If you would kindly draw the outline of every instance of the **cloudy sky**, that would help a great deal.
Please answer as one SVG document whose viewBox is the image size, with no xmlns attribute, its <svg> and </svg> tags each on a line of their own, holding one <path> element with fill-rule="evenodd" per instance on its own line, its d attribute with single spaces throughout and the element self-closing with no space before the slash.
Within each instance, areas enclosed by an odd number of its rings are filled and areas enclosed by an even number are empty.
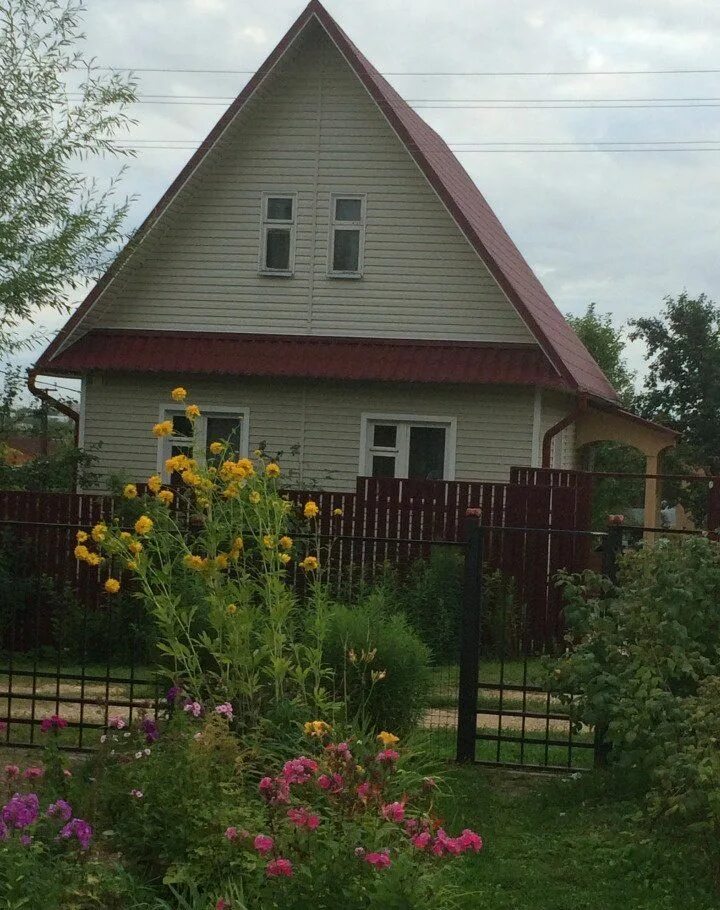
<svg viewBox="0 0 720 910">
<path fill-rule="evenodd" d="M 370 60 L 410 100 L 453 147 L 460 146 L 459 156 L 563 312 L 581 312 L 590 300 L 620 320 L 657 311 L 665 294 L 705 292 L 720 300 L 720 72 L 647 74 L 648 70 L 711 70 L 720 68 L 720 4 L 713 0 L 559 0 L 508 0 L 457 0 L 443 4 L 426 0 L 327 0 L 326 6 Z M 249 76 L 272 49 L 304 5 L 295 0 L 86 0 L 87 50 L 100 64 L 136 68 L 144 101 L 133 109 L 138 121 L 127 141 L 145 146 L 130 163 L 123 189 L 135 196 L 132 224 L 140 221 L 191 154 L 191 146 L 202 138 Z M 42 324 L 56 330 L 61 318 L 47 315 Z M 510 72 L 554 73 L 550 75 L 476 75 Z M 642 350 L 632 350 L 633 366 L 641 368 Z M 170 70 L 231 70 L 222 74 Z"/>
</svg>

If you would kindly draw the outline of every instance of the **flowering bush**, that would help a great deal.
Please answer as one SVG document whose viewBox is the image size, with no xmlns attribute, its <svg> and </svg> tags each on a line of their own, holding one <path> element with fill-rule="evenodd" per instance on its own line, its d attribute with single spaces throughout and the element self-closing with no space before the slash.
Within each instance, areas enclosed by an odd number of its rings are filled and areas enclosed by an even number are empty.
<svg viewBox="0 0 720 910">
<path fill-rule="evenodd" d="M 131 483 L 123 491 L 129 526 L 102 523 L 78 534 L 75 558 L 96 566 L 107 560 L 111 573 L 104 586 L 107 597 L 115 597 L 130 577 L 158 626 L 159 648 L 169 662 L 169 674 L 203 700 L 232 705 L 237 724 L 245 729 L 255 727 L 270 703 L 295 698 L 312 708 L 324 705 L 325 683 L 321 650 L 325 624 L 325 596 L 321 586 L 311 582 L 321 568 L 317 553 L 300 553 L 290 534 L 292 505 L 277 490 L 282 469 L 259 450 L 253 459 L 238 456 L 227 441 L 212 440 L 207 461 L 183 450 L 166 461 L 165 468 L 180 484 L 168 489 L 158 474 L 148 478 L 145 496 Z M 285 580 L 288 565 L 294 561 L 311 580 L 308 603 L 303 606 L 301 623 L 295 594 Z M 152 429 L 157 438 L 171 435 L 173 422 L 164 420 Z M 194 424 L 200 412 L 195 404 L 186 405 L 187 420 Z M 304 519 L 312 521 L 318 509 L 311 501 L 304 506 Z M 179 386 L 170 394 L 174 401 L 185 401 L 187 391 Z"/>
</svg>

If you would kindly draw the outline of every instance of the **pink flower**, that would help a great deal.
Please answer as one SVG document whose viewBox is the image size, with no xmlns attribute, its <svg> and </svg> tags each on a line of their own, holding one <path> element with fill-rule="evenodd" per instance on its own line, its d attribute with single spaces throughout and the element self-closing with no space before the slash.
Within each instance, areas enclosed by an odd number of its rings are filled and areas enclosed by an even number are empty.
<svg viewBox="0 0 720 910">
<path fill-rule="evenodd" d="M 226 717 L 228 721 L 232 721 L 233 717 L 233 708 L 231 703 L 227 702 L 216 706 L 215 713 L 221 716 Z"/>
<path fill-rule="evenodd" d="M 53 715 L 44 718 L 41 722 L 40 727 L 41 732 L 58 731 L 68 726 L 68 721 L 58 715 Z"/>
<path fill-rule="evenodd" d="M 254 848 L 262 855 L 269 853 L 274 848 L 274 841 L 272 837 L 262 834 L 258 834 L 254 839 Z"/>
<path fill-rule="evenodd" d="M 38 779 L 44 777 L 45 772 L 43 768 L 39 767 L 29 767 L 24 771 L 23 776 L 24 778 L 29 780 Z"/>
<path fill-rule="evenodd" d="M 410 842 L 418 849 L 423 850 L 427 848 L 431 840 L 431 834 L 427 831 L 425 831 L 412 837 Z"/>
<path fill-rule="evenodd" d="M 344 789 L 345 783 L 344 778 L 339 773 L 334 773 L 331 775 L 324 774 L 317 778 L 317 785 L 331 795 L 335 795 L 339 793 Z"/>
<path fill-rule="evenodd" d="M 289 785 L 296 784 L 302 785 L 309 781 L 318 768 L 317 762 L 304 756 L 299 757 L 288 761 L 284 764 L 282 772 L 283 777 Z"/>
<path fill-rule="evenodd" d="M 347 742 L 342 742 L 336 745 L 334 744 L 329 744 L 325 747 L 326 751 L 337 756 L 347 763 L 351 762 L 353 757 Z"/>
<path fill-rule="evenodd" d="M 216 904 L 215 910 L 229 910 L 232 906 L 231 902 L 227 901 L 223 898 L 219 898 Z"/>
<path fill-rule="evenodd" d="M 320 819 L 318 815 L 310 812 L 306 807 L 288 809 L 287 816 L 291 823 L 300 828 L 304 827 L 312 831 L 316 830 L 320 823 Z"/>
<path fill-rule="evenodd" d="M 188 701 L 184 706 L 183 710 L 189 714 L 196 718 L 202 714 L 202 706 L 199 702 L 195 701 Z"/>
<path fill-rule="evenodd" d="M 0 732 L 2 732 L 6 730 L 8 725 L 5 721 L 0 721 Z"/>
<path fill-rule="evenodd" d="M 399 760 L 399 753 L 396 751 L 391 749 L 387 749 L 380 752 L 376 757 L 376 761 L 387 766 L 392 766 Z"/>
<path fill-rule="evenodd" d="M 20 774 L 20 770 L 19 766 L 12 764 L 7 764 L 4 769 L 6 777 L 12 779 L 16 777 Z"/>
<path fill-rule="evenodd" d="M 266 873 L 268 877 L 292 877 L 293 873 L 293 869 L 291 861 L 285 858 L 278 858 L 270 861 L 266 867 Z"/>
<path fill-rule="evenodd" d="M 234 826 L 230 826 L 225 830 L 224 835 L 230 842 L 234 841 L 238 838 L 239 834 L 238 829 Z"/>
<path fill-rule="evenodd" d="M 274 779 L 266 776 L 262 778 L 259 784 L 259 790 L 264 799 L 271 805 L 275 805 L 289 802 L 290 795 L 289 784 L 285 779 L 281 778 Z"/>
<path fill-rule="evenodd" d="M 458 842 L 463 852 L 470 850 L 476 853 L 482 849 L 483 843 L 481 836 L 469 829 L 464 829 L 460 836 L 456 839 Z"/>
<path fill-rule="evenodd" d="M 357 794 L 360 799 L 364 801 L 367 799 L 371 791 L 371 785 L 369 781 L 365 781 L 357 787 Z"/>
<path fill-rule="evenodd" d="M 64 769 L 63 772 L 63 776 L 67 779 L 71 779 L 73 775 L 72 773 L 73 772 L 68 769 Z"/>
<path fill-rule="evenodd" d="M 399 823 L 404 820 L 405 809 L 403 804 L 399 802 L 392 802 L 381 807 L 380 814 L 386 820 Z"/>
<path fill-rule="evenodd" d="M 124 729 L 127 725 L 127 723 L 123 717 L 119 715 L 116 715 L 109 718 L 108 723 L 108 727 L 119 730 Z"/>
<path fill-rule="evenodd" d="M 143 799 L 144 797 L 143 791 L 135 788 L 130 791 L 130 794 L 133 798 L 138 799 Z"/>
<path fill-rule="evenodd" d="M 376 869 L 382 869 L 387 868 L 392 864 L 387 850 L 382 850 L 384 851 L 367 853 L 364 857 L 364 861 L 371 865 Z"/>
</svg>

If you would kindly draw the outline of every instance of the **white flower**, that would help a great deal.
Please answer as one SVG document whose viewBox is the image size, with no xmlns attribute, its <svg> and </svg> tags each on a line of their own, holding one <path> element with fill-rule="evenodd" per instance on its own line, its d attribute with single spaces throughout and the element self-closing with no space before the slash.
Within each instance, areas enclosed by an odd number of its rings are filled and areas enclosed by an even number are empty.
<svg viewBox="0 0 720 910">
<path fill-rule="evenodd" d="M 139 751 L 135 753 L 135 758 L 138 759 L 142 759 L 143 755 L 143 751 Z"/>
<path fill-rule="evenodd" d="M 149 748 L 145 748 L 143 751 L 143 752 L 145 756 L 149 756 L 151 753 L 151 749 Z"/>
<path fill-rule="evenodd" d="M 107 738 L 107 737 L 104 733 L 100 738 L 100 743 L 103 744 L 106 742 Z"/>
<path fill-rule="evenodd" d="M 142 790 L 137 789 L 133 789 L 130 791 L 130 795 L 134 798 L 139 799 L 143 799 L 144 795 Z"/>
<path fill-rule="evenodd" d="M 123 735 L 124 738 L 127 738 L 131 736 L 130 732 L 125 732 Z"/>
</svg>

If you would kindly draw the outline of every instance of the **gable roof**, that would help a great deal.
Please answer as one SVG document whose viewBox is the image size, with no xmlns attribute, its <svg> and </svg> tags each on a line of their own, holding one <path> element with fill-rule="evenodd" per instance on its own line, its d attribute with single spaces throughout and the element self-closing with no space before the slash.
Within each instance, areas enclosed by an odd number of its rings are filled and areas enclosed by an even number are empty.
<svg viewBox="0 0 720 910">
<path fill-rule="evenodd" d="M 139 243 L 186 183 L 223 132 L 309 22 L 316 19 L 326 31 L 382 112 L 422 172 L 510 301 L 527 324 L 547 357 L 569 388 L 615 402 L 617 395 L 597 364 L 560 312 L 501 224 L 477 187 L 445 142 L 400 96 L 363 55 L 318 0 L 311 1 L 208 135 L 112 265 L 87 296 L 37 362 L 36 370 L 51 370 L 54 360 Z"/>
</svg>

